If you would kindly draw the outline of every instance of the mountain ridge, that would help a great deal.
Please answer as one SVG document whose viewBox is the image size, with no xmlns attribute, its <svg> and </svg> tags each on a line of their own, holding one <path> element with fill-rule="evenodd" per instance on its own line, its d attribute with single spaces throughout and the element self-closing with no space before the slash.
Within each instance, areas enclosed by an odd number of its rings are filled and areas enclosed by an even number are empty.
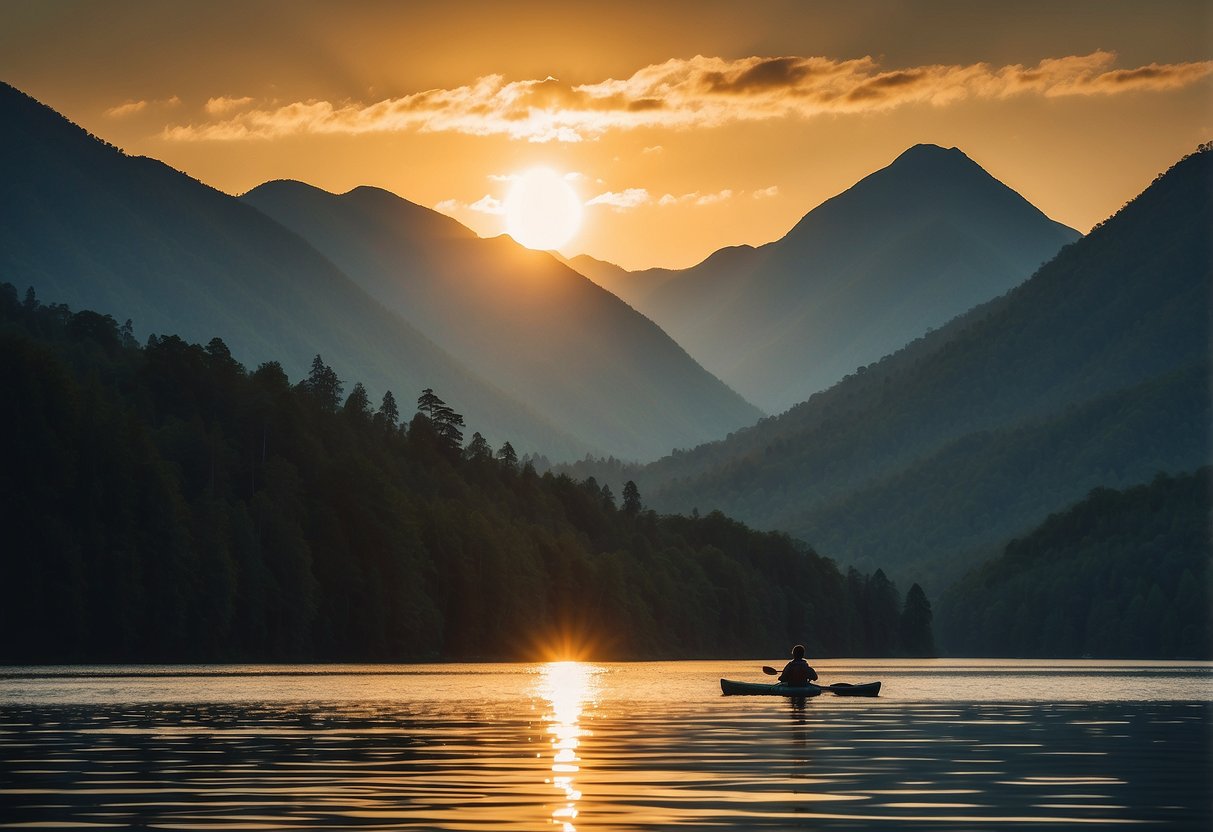
<svg viewBox="0 0 1213 832">
<path fill-rule="evenodd" d="M 577 264 L 664 328 L 705 367 L 768 412 L 780 412 L 970 308 L 1010 290 L 1079 234 L 1050 219 L 958 149 L 916 144 L 885 166 L 809 211 L 783 237 L 756 247 L 736 246 L 717 250 L 693 267 L 670 273 L 658 269 L 626 273 L 600 261 Z"/>
<path fill-rule="evenodd" d="M 755 421 L 762 413 L 701 367 L 659 327 L 612 294 L 547 253 L 527 250 L 505 235 L 483 240 L 447 217 L 379 189 L 355 189 L 341 195 L 308 186 L 275 183 L 250 190 L 242 199 L 302 236 L 379 301 L 460 359 L 502 384 L 558 423 L 573 426 L 580 435 L 618 456 L 651 460 L 677 447 L 712 439 Z"/>
<path fill-rule="evenodd" d="M 640 484 L 663 509 L 719 508 L 756 526 L 783 529 L 813 542 L 836 541 L 843 544 L 831 552 L 845 561 L 860 560 L 863 553 L 847 549 L 845 527 L 882 526 L 885 545 L 894 545 L 893 521 L 870 511 L 836 516 L 825 529 L 820 512 L 884 477 L 925 472 L 919 465 L 950 441 L 995 430 L 1012 430 L 1059 415 L 1066 409 L 1155 380 L 1207 360 L 1211 343 L 1209 313 L 1213 284 L 1208 228 L 1213 224 L 1213 152 L 1204 146 L 1159 177 L 1144 192 L 1005 295 L 976 308 L 786 412 L 723 440 L 663 459 L 638 474 Z M 1059 497 L 1079 498 L 1091 484 L 1082 474 L 1059 486 Z M 899 493 L 936 495 L 936 491 L 915 484 Z M 1209 399 L 1208 379 L 1196 374 L 1203 400 Z M 1149 395 L 1139 405 L 1149 408 Z"/>
<path fill-rule="evenodd" d="M 424 387 L 433 387 L 497 439 L 559 455 L 578 455 L 594 447 L 571 436 L 464 367 L 397 316 L 382 308 L 304 240 L 248 205 L 154 159 L 130 156 L 72 123 L 48 106 L 6 84 L 0 86 L 0 108 L 7 126 L 0 134 L 0 197 L 0 263 L 9 279 L 35 288 L 42 299 L 132 316 L 140 332 L 174 332 L 198 342 L 220 335 L 243 362 L 279 361 L 295 378 L 303 375 L 317 352 L 345 379 L 364 381 L 377 396 L 390 389 L 405 403 Z"/>
</svg>

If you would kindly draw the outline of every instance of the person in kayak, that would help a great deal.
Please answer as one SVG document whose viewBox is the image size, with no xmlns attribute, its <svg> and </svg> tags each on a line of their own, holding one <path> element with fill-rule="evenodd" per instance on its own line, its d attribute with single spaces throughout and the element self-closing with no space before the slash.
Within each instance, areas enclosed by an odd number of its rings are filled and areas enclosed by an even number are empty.
<svg viewBox="0 0 1213 832">
<path fill-rule="evenodd" d="M 790 687 L 803 687 L 812 681 L 816 681 L 818 676 L 815 670 L 809 666 L 804 658 L 805 650 L 804 645 L 796 644 L 792 650 L 792 660 L 788 662 L 779 676 L 779 681 Z"/>
</svg>

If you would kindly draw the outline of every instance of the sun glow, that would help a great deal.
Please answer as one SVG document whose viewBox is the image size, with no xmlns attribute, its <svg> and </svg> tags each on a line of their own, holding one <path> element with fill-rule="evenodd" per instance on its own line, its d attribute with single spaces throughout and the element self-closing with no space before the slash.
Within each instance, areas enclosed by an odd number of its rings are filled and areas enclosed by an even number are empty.
<svg viewBox="0 0 1213 832">
<path fill-rule="evenodd" d="M 568 242 L 580 228 L 583 208 L 581 199 L 568 181 L 550 168 L 538 167 L 517 175 L 504 203 L 507 233 L 521 244 L 531 249 L 550 250 L 559 248 Z"/>
</svg>

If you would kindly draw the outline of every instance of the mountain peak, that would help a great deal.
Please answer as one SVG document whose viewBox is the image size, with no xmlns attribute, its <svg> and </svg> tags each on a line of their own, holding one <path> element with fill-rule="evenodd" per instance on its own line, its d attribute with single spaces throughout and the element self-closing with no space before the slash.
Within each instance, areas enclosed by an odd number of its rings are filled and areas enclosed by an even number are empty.
<svg viewBox="0 0 1213 832">
<path fill-rule="evenodd" d="M 340 196 L 362 205 L 398 206 L 402 203 L 413 206 L 421 207 L 391 191 L 380 187 L 368 185 L 358 185 Z"/>
<path fill-rule="evenodd" d="M 988 176 L 984 169 L 957 147 L 946 148 L 933 144 L 921 143 L 910 147 L 895 158 L 886 170 L 899 171 L 923 171 L 935 174 L 945 171 L 979 171 Z"/>
<path fill-rule="evenodd" d="M 899 155 L 895 161 L 934 158 L 969 158 L 960 149 L 954 146 L 947 148 L 931 143 L 920 143 L 912 146 Z"/>
<path fill-rule="evenodd" d="M 294 195 L 332 194 L 315 186 L 298 180 L 288 179 L 278 179 L 265 182 L 253 188 L 238 197 L 242 199 L 249 197 L 263 197 L 267 195 L 281 196 Z"/>
</svg>

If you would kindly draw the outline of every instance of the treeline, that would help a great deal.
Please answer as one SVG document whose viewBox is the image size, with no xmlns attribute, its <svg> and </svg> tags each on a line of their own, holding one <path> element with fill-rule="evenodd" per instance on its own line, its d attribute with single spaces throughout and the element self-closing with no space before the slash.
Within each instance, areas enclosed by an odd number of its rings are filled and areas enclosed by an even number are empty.
<svg viewBox="0 0 1213 832">
<path fill-rule="evenodd" d="M 1071 509 L 1051 517 L 1032 534 L 1008 544 L 1002 556 L 970 574 L 947 592 L 940 603 L 940 636 L 949 655 L 1038 657 L 1153 658 L 1213 658 L 1213 615 L 1210 592 L 1213 541 L 1210 536 L 1210 508 L 1213 504 L 1213 470 L 1206 466 L 1195 473 L 1176 476 L 1159 475 L 1150 483 L 1121 491 L 1099 488 Z"/>
<path fill-rule="evenodd" d="M 599 658 L 770 655 L 802 641 L 813 656 L 932 653 L 930 603 L 916 586 L 903 598 L 883 574 L 846 573 L 786 535 L 756 532 L 723 516 L 660 516 L 646 509 L 635 485 L 617 495 L 593 481 L 538 473 L 506 444 L 495 450 L 477 433 L 464 445 L 462 417 L 433 391 L 423 392 L 418 413 L 403 424 L 400 405 L 389 392 L 376 405 L 360 383 L 349 390 L 318 355 L 307 378 L 294 385 L 275 361 L 248 372 L 217 337 L 203 348 L 172 336 L 152 337 L 142 346 L 110 317 L 42 303 L 6 284 L 0 286 L 0 369 L 4 546 L 0 547 L 0 662 L 307 660 L 398 660 L 432 658 L 525 658 L 579 651 Z"/>
</svg>

